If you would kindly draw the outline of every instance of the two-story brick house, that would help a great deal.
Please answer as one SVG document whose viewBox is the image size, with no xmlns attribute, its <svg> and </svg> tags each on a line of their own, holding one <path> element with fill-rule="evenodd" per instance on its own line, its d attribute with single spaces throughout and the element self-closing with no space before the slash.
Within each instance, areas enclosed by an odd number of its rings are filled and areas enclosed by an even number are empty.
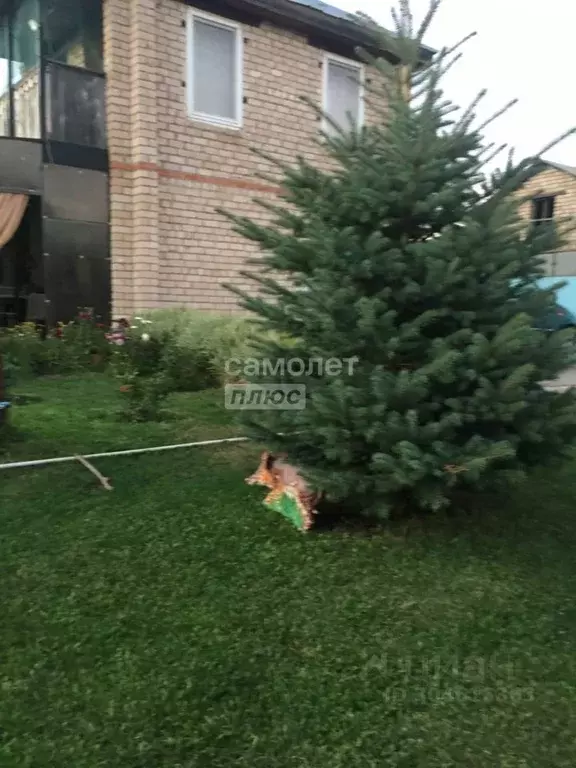
<svg viewBox="0 0 576 768">
<path fill-rule="evenodd" d="M 94 306 L 100 314 L 130 314 L 139 309 L 176 305 L 226 311 L 235 309 L 235 299 L 222 288 L 222 281 L 234 281 L 254 246 L 234 234 L 228 222 L 214 211 L 219 206 L 256 217 L 264 214 L 253 202 L 254 195 L 271 198 L 279 191 L 273 182 L 258 179 L 258 173 L 272 169 L 250 150 L 255 146 L 289 163 L 300 153 L 318 163 L 327 162 L 317 139 L 320 120 L 300 96 L 311 98 L 342 124 L 350 113 L 358 124 L 374 118 L 363 97 L 365 80 L 373 78 L 356 54 L 356 47 L 372 43 L 364 28 L 341 10 L 315 0 L 25 0 L 0 0 L 0 247 L 0 319 L 36 315 L 43 301 L 48 322 L 71 317 L 79 306 Z M 26 210 L 16 236 L 7 244 L 2 242 L 2 203 Z"/>
<path fill-rule="evenodd" d="M 573 218 L 576 224 L 576 167 L 561 164 L 549 161 L 542 160 L 531 177 L 522 187 L 521 194 L 530 198 L 522 207 L 520 212 L 523 218 L 535 226 L 545 223 Z M 558 298 L 561 303 L 576 314 L 576 229 L 568 236 L 566 245 L 561 250 L 545 255 L 549 277 L 541 282 L 543 287 L 564 279 L 568 285 L 559 292 Z"/>
<path fill-rule="evenodd" d="M 128 313 L 139 308 L 181 304 L 207 309 L 235 308 L 235 299 L 220 284 L 235 277 L 254 248 L 233 233 L 229 223 L 214 210 L 219 206 L 258 218 L 264 213 L 253 201 L 253 196 L 271 197 L 278 191 L 272 183 L 257 180 L 257 173 L 274 170 L 251 152 L 253 146 L 291 163 L 298 153 L 322 163 L 322 149 L 313 142 L 318 132 L 317 115 L 299 98 L 303 95 L 343 113 L 348 109 L 362 121 L 361 67 L 353 48 L 363 40 L 363 32 L 340 11 L 316 2 L 275 1 L 195 2 L 190 5 L 172 0 L 126 2 L 122 0 L 108 0 L 106 18 L 109 135 L 114 303 L 118 312 Z"/>
</svg>

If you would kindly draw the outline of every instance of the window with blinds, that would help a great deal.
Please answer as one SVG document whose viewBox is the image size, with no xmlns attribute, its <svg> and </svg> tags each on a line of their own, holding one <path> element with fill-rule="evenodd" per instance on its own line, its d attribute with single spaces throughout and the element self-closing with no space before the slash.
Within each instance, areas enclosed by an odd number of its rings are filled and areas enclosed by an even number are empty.
<svg viewBox="0 0 576 768">
<path fill-rule="evenodd" d="M 323 111 L 343 130 L 347 131 L 356 129 L 362 126 L 364 117 L 363 110 L 363 65 L 336 57 L 326 56 L 324 65 Z M 324 130 L 330 134 L 337 134 L 336 128 L 328 121 L 324 120 Z"/>
<path fill-rule="evenodd" d="M 191 11 L 189 16 L 188 35 L 188 104 L 190 116 L 194 119 L 210 123 L 232 127 L 240 127 L 242 118 L 242 38 L 240 25 L 206 14 Z"/>
</svg>

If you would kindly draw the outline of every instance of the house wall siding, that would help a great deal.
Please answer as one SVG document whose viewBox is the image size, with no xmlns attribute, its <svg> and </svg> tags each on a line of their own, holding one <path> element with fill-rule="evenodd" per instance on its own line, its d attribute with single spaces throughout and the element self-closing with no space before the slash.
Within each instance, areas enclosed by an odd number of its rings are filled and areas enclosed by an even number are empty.
<svg viewBox="0 0 576 768">
<path fill-rule="evenodd" d="M 250 150 L 254 146 L 289 164 L 300 154 L 320 167 L 329 167 L 325 153 L 316 140 L 320 119 L 300 96 L 321 102 L 323 51 L 308 44 L 305 37 L 267 24 L 241 26 L 244 40 L 244 112 L 242 129 L 236 130 L 194 122 L 188 115 L 186 84 L 188 6 L 176 0 L 105 0 L 105 54 L 108 88 L 107 105 L 110 169 L 113 304 L 115 315 L 130 314 L 140 309 L 177 305 L 209 310 L 236 311 L 236 298 L 223 287 L 223 281 L 244 284 L 239 274 L 248 258 L 255 255 L 255 245 L 232 232 L 230 222 L 214 210 L 219 207 L 263 221 L 267 213 L 252 200 L 256 196 L 273 200 L 279 191 L 274 182 L 260 179 L 258 173 L 274 174 L 274 167 Z M 376 117 L 369 106 L 366 112 L 367 123 Z"/>
<path fill-rule="evenodd" d="M 556 195 L 555 208 L 555 218 L 559 219 L 570 217 L 576 220 L 576 178 L 569 174 L 553 168 L 546 168 L 534 176 L 522 186 L 521 195 L 537 196 Z M 576 251 L 576 230 L 568 235 L 566 244 L 561 251 Z M 527 201 L 520 207 L 520 215 L 528 222 L 531 217 L 531 202 Z M 576 263 L 573 268 L 576 270 Z"/>
</svg>

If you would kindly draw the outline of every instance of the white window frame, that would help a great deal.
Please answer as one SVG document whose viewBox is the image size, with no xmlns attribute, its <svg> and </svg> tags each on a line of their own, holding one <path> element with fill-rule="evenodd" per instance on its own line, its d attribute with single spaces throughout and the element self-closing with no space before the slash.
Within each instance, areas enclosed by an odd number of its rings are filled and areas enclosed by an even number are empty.
<svg viewBox="0 0 576 768">
<path fill-rule="evenodd" d="M 193 120 L 213 125 L 237 129 L 241 129 L 243 122 L 243 106 L 244 102 L 243 91 L 244 86 L 243 69 L 244 54 L 243 49 L 243 34 L 241 25 L 225 18 L 191 8 L 188 12 L 187 28 L 186 74 L 188 115 Z M 196 19 L 210 23 L 235 33 L 236 39 L 236 117 L 232 119 L 208 114 L 194 110 L 194 53 L 193 49 L 194 35 L 194 23 Z"/>
<path fill-rule="evenodd" d="M 365 66 L 360 62 L 332 54 L 324 54 L 323 62 L 322 99 L 322 109 L 326 114 L 328 111 L 328 88 L 330 63 L 342 64 L 356 71 L 359 76 L 359 97 L 358 120 L 357 128 L 359 129 L 363 127 L 365 119 L 365 104 L 364 100 L 365 88 Z M 332 129 L 331 124 L 324 118 L 322 122 L 322 129 L 326 132 Z"/>
</svg>

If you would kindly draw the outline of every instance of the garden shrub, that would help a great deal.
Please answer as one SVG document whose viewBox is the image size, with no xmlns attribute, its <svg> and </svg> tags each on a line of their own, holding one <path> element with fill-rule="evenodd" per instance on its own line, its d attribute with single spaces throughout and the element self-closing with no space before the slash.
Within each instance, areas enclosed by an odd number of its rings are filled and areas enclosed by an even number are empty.
<svg viewBox="0 0 576 768">
<path fill-rule="evenodd" d="M 73 370 L 104 369 L 110 357 L 110 346 L 107 340 L 107 329 L 105 325 L 97 322 L 90 309 L 83 309 L 74 321 L 66 324 L 61 324 L 56 334 L 62 343 L 61 366 Z"/>
<path fill-rule="evenodd" d="M 265 339 L 272 342 L 277 340 L 273 333 L 264 331 L 250 318 L 246 316 L 211 313 L 191 309 L 178 308 L 174 309 L 156 310 L 145 313 L 145 318 L 152 322 L 154 328 L 172 333 L 177 347 L 191 355 L 199 370 L 205 369 L 207 386 L 216 386 L 235 379 L 242 378 L 242 366 L 237 363 L 227 369 L 227 364 L 229 360 L 242 361 L 258 355 L 257 343 Z M 296 343 L 284 337 L 284 344 L 290 346 Z"/>
<path fill-rule="evenodd" d="M 174 331 L 155 326 L 153 322 L 144 318 L 135 318 L 131 326 L 121 326 L 107 336 L 113 350 L 112 369 L 119 381 L 124 407 L 124 415 L 132 421 L 158 420 L 164 400 L 170 393 L 180 391 L 196 391 L 214 386 L 214 380 L 205 363 L 198 354 L 179 345 Z"/>
<path fill-rule="evenodd" d="M 9 357 L 19 378 L 70 373 L 86 370 L 104 369 L 110 356 L 110 347 L 106 339 L 106 328 L 101 324 L 97 323 L 89 310 L 82 310 L 74 321 L 66 324 L 60 324 L 54 329 L 45 334 L 33 323 L 25 323 L 0 331 L 0 351 Z"/>
<path fill-rule="evenodd" d="M 207 377 L 213 386 L 220 384 L 227 380 L 226 363 L 230 357 L 244 357 L 248 348 L 248 341 L 252 332 L 251 325 L 245 318 L 186 309 L 170 309 L 147 312 L 145 316 L 159 330 L 166 330 L 173 334 L 176 345 L 190 355 L 197 365 L 204 368 Z"/>
<path fill-rule="evenodd" d="M 163 402 L 171 390 L 170 379 L 166 372 L 164 362 L 165 346 L 170 340 L 170 335 L 166 332 L 158 333 L 153 336 L 135 327 L 126 329 L 118 334 L 111 334 L 109 339 L 113 346 L 112 369 L 119 382 L 119 389 L 123 399 L 123 413 L 130 421 L 144 421 L 157 419 Z"/>
<path fill-rule="evenodd" d="M 0 360 L 0 364 L 2 367 L 2 371 L 0 375 L 3 379 L 3 383 L 6 390 L 10 389 L 15 383 L 18 376 L 19 368 L 18 364 L 10 354 L 3 354 Z M 2 394 L 0 391 L 0 399 L 2 398 Z"/>
<path fill-rule="evenodd" d="M 58 366 L 60 357 L 59 340 L 49 338 L 43 339 L 37 327 L 32 323 L 24 323 L 12 328 L 4 329 L 0 335 L 0 352 L 11 360 L 14 372 L 20 377 L 25 377 L 53 373 Z"/>
<path fill-rule="evenodd" d="M 202 350 L 184 347 L 172 334 L 164 352 L 164 364 L 171 380 L 173 391 L 178 392 L 193 392 L 218 387 L 218 381 L 206 356 Z"/>
<path fill-rule="evenodd" d="M 120 377 L 125 394 L 132 393 L 125 401 L 133 403 L 128 410 L 138 419 L 139 406 L 133 408 L 134 403 L 149 402 L 142 410 L 158 413 L 165 392 L 191 392 L 221 386 L 226 382 L 243 379 L 243 361 L 258 356 L 258 341 L 280 341 L 272 332 L 262 332 L 257 324 L 245 316 L 216 314 L 197 310 L 175 308 L 150 311 L 133 319 L 133 327 L 122 320 L 120 337 L 130 343 L 121 353 L 113 342 L 114 334 L 95 320 L 89 308 L 82 310 L 73 322 L 61 324 L 46 333 L 30 322 L 0 332 L 0 351 L 9 356 L 18 378 L 47 375 L 78 373 L 84 371 L 105 370 L 114 356 L 113 373 Z M 158 358 L 154 364 L 156 379 L 140 366 L 146 359 L 149 366 L 159 343 Z M 145 355 L 141 358 L 142 333 L 149 336 L 153 343 L 145 347 Z M 283 338 L 284 345 L 290 347 L 290 340 Z M 233 366 L 226 366 L 230 360 L 234 360 Z M 145 380 L 146 394 L 141 390 Z M 158 393 L 152 397 L 150 388 Z"/>
</svg>

